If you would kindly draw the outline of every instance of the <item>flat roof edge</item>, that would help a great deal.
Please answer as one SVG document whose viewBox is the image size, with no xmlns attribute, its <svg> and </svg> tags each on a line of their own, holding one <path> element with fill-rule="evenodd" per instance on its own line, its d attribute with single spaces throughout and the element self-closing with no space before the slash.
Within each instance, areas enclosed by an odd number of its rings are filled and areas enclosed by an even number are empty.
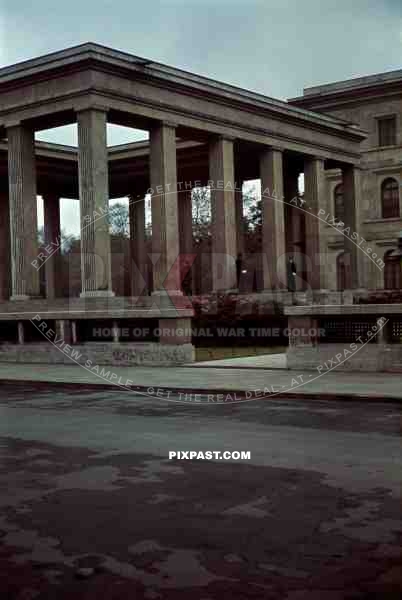
<svg viewBox="0 0 402 600">
<path fill-rule="evenodd" d="M 383 85 L 390 84 L 400 83 L 402 88 L 402 69 L 370 75 L 342 80 L 335 82 L 311 86 L 303 88 L 303 95 L 288 100 L 291 102 L 300 100 L 315 96 L 331 95 L 335 93 L 353 91 L 360 89 L 376 88 Z"/>
</svg>

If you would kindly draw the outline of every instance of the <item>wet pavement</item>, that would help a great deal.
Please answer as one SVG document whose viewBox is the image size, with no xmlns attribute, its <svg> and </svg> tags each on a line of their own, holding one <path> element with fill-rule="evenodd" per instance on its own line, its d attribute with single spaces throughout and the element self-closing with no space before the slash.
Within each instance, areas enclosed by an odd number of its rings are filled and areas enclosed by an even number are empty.
<svg viewBox="0 0 402 600">
<path fill-rule="evenodd" d="M 394 404 L 276 399 L 233 405 L 184 405 L 155 400 L 119 391 L 50 391 L 2 386 L 0 390 L 0 598 L 24 600 L 163 598 L 204 600 L 257 598 L 299 600 L 402 598 L 402 406 Z M 252 460 L 169 460 L 168 452 L 180 450 L 250 451 Z"/>
</svg>

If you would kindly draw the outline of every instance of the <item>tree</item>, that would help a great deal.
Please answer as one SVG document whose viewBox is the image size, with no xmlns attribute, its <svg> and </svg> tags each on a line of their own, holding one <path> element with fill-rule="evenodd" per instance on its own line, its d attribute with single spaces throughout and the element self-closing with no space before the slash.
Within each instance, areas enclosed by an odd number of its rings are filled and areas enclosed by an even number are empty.
<svg viewBox="0 0 402 600">
<path fill-rule="evenodd" d="M 109 221 L 110 233 L 115 236 L 128 237 L 129 233 L 129 212 L 127 204 L 121 203 L 116 203 L 109 211 Z"/>
<path fill-rule="evenodd" d="M 247 192 L 243 194 L 243 210 L 245 225 L 245 229 L 247 233 L 254 232 L 258 232 L 258 229 L 260 229 L 262 224 L 262 210 L 261 199 L 255 186 L 254 186 L 247 191 Z"/>
<path fill-rule="evenodd" d="M 192 194 L 192 211 L 193 233 L 196 242 L 198 245 L 201 241 L 209 238 L 211 234 L 211 197 L 209 187 L 198 187 L 193 189 Z"/>
</svg>

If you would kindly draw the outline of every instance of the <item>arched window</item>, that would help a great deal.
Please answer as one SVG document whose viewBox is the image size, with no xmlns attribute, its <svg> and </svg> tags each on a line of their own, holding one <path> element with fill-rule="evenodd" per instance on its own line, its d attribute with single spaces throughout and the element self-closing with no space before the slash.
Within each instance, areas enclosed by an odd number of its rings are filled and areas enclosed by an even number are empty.
<svg viewBox="0 0 402 600">
<path fill-rule="evenodd" d="M 336 261 L 337 277 L 337 290 L 342 291 L 350 287 L 350 254 L 344 252 L 339 254 Z"/>
<path fill-rule="evenodd" d="M 398 182 L 393 178 L 387 178 L 382 182 L 381 189 L 382 218 L 398 218 L 400 215 Z"/>
<path fill-rule="evenodd" d="M 343 184 L 338 184 L 334 190 L 334 215 L 337 221 L 344 222 L 344 199 Z"/>
<path fill-rule="evenodd" d="M 391 250 L 385 253 L 384 260 L 385 265 L 384 270 L 384 289 L 389 289 L 398 290 L 402 288 L 401 259 L 398 251 L 394 250 Z"/>
</svg>

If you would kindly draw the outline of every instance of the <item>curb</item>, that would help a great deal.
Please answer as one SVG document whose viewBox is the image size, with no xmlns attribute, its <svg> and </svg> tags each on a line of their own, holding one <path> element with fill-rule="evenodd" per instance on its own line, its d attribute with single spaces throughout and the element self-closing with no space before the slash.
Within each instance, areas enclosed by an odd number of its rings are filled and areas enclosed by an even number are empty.
<svg viewBox="0 0 402 600">
<path fill-rule="evenodd" d="M 152 386 L 134 385 L 125 390 L 118 387 L 112 383 L 98 383 L 53 381 L 35 380 L 21 380 L 2 378 L 0 381 L 0 387 L 3 385 L 11 385 L 20 387 L 29 386 L 30 388 L 51 390 L 59 388 L 82 391 L 113 390 L 121 392 L 146 392 L 151 388 L 159 390 L 162 393 L 170 392 L 174 394 L 189 394 L 205 396 L 212 395 L 216 396 L 219 395 L 236 397 L 238 400 L 247 399 L 246 393 L 250 390 L 230 390 L 222 388 L 217 389 L 213 388 L 209 389 Z M 340 393 L 308 391 L 299 392 L 292 392 L 288 390 L 283 392 L 278 392 L 272 395 L 272 399 L 268 395 L 263 398 L 253 397 L 255 401 L 259 400 L 292 399 L 298 400 L 315 399 L 326 401 L 363 402 L 370 402 L 402 404 L 402 396 L 385 396 L 378 394 Z M 211 402 L 211 405 L 222 404 L 231 404 L 231 402 L 217 402 Z M 187 404 L 198 404 L 198 402 L 188 400 Z"/>
</svg>

